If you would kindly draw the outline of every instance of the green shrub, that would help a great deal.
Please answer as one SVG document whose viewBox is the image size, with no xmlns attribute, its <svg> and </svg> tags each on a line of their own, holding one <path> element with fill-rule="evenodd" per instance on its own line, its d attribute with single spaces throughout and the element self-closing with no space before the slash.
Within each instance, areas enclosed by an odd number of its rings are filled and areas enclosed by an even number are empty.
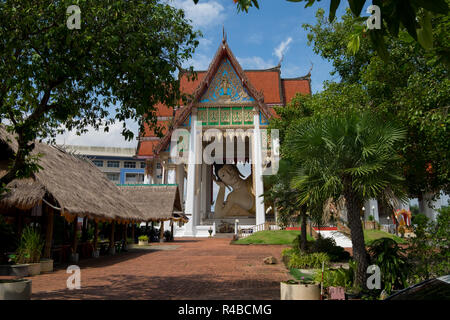
<svg viewBox="0 0 450 320">
<path fill-rule="evenodd" d="M 421 281 L 445 275 L 450 274 L 450 206 L 440 208 L 436 221 L 429 221 L 425 215 L 420 214 L 413 216 L 412 223 L 414 227 L 414 232 L 416 236 L 408 240 L 409 244 L 407 251 L 408 253 L 408 260 L 410 264 L 410 285 Z"/>
<path fill-rule="evenodd" d="M 327 253 L 330 258 L 330 261 L 347 261 L 350 259 L 350 255 L 345 249 L 341 247 L 336 245 L 335 240 L 331 238 L 327 238 L 319 237 L 310 247 L 310 252 L 314 253 L 315 252 L 320 252 Z"/>
<path fill-rule="evenodd" d="M 163 235 L 165 240 L 168 241 L 172 241 L 173 239 L 171 231 L 167 230 L 165 230 Z"/>
<path fill-rule="evenodd" d="M 44 245 L 44 241 L 42 239 L 38 229 L 31 227 L 27 227 L 23 230 L 19 246 L 17 250 L 16 263 L 20 264 L 25 263 L 39 263 L 42 254 L 42 250 Z"/>
<path fill-rule="evenodd" d="M 393 289 L 404 289 L 407 285 L 406 278 L 407 280 L 408 269 L 406 257 L 403 251 L 393 239 L 389 238 L 380 238 L 373 241 L 369 248 L 369 253 L 371 257 L 372 263 L 380 267 L 382 284 L 385 291 L 390 294 Z"/>
<path fill-rule="evenodd" d="M 145 235 L 142 235 L 138 237 L 138 240 L 141 241 L 148 241 L 149 239 L 149 237 Z"/>
<path fill-rule="evenodd" d="M 328 267 L 330 260 L 329 256 L 325 253 L 310 253 L 312 254 L 304 253 L 292 253 L 288 262 L 288 267 L 291 268 L 321 268 L 323 262 Z"/>
<path fill-rule="evenodd" d="M 343 287 L 348 291 L 353 285 L 353 277 L 354 275 L 353 270 L 341 268 L 336 269 L 328 268 L 324 270 L 323 283 L 324 288 L 332 286 L 335 287 Z M 315 272 L 314 277 L 314 281 L 321 283 L 322 279 L 322 273 L 321 268 Z"/>
</svg>

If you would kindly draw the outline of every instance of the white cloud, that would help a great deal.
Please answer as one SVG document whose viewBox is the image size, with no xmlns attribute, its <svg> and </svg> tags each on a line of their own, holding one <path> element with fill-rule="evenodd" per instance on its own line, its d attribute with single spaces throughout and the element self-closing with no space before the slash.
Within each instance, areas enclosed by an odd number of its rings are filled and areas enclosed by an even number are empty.
<svg viewBox="0 0 450 320">
<path fill-rule="evenodd" d="M 193 66 L 195 71 L 203 71 L 207 70 L 211 61 L 211 56 L 203 54 L 195 54 L 193 58 L 186 62 L 184 66 L 185 67 Z"/>
<path fill-rule="evenodd" d="M 279 46 L 274 49 L 274 55 L 278 57 L 278 59 L 281 59 L 285 53 L 289 48 L 289 46 L 293 39 L 290 37 L 289 36 L 286 40 L 281 42 Z"/>
<path fill-rule="evenodd" d="M 68 131 L 61 135 L 57 135 L 56 140 L 56 144 L 74 145 L 93 146 L 116 147 L 129 147 L 127 148 L 137 147 L 137 142 L 136 138 L 138 131 L 138 124 L 135 122 L 127 121 L 128 128 L 135 134 L 135 138 L 131 141 L 126 141 L 122 134 L 122 123 L 118 122 L 109 126 L 109 132 L 104 132 L 102 127 L 98 132 L 93 127 L 88 127 L 88 133 L 79 136 L 73 131 Z"/>
<path fill-rule="evenodd" d="M 197 5 L 191 0 L 172 0 L 173 5 L 177 8 L 182 9 L 185 13 L 187 18 L 191 20 L 195 27 L 208 27 L 214 25 L 221 24 L 225 19 L 224 7 L 216 1 L 200 1 Z"/>
<path fill-rule="evenodd" d="M 248 57 L 244 58 L 236 57 L 243 68 L 244 69 L 266 69 L 271 68 L 275 66 L 275 63 L 271 60 L 267 61 L 262 58 L 257 56 L 252 56 L 254 57 Z"/>
</svg>

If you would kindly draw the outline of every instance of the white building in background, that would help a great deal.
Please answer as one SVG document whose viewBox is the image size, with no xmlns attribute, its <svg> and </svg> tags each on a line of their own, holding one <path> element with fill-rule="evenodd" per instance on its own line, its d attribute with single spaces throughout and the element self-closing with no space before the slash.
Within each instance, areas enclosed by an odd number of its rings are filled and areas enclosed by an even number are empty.
<svg viewBox="0 0 450 320">
<path fill-rule="evenodd" d="M 145 168 L 146 164 L 145 160 L 135 158 L 136 148 L 120 148 L 112 147 L 90 146 L 68 145 L 62 146 L 68 151 L 88 158 L 103 172 L 109 180 L 117 184 L 144 184 Z"/>
</svg>

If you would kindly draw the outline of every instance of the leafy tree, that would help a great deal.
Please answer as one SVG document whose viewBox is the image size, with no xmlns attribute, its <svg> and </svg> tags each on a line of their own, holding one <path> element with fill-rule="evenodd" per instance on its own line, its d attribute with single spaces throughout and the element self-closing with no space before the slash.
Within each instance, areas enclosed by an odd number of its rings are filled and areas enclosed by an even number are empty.
<svg viewBox="0 0 450 320">
<path fill-rule="evenodd" d="M 448 107 L 450 103 L 450 82 L 448 76 L 448 64 L 439 57 L 439 53 L 450 52 L 448 34 L 450 26 L 449 16 L 438 15 L 433 18 L 434 42 L 433 50 L 424 50 L 405 32 L 401 30 L 398 39 L 387 38 L 386 44 L 391 57 L 387 61 L 380 58 L 371 48 L 368 39 L 362 39 L 359 52 L 354 55 L 348 52 L 346 41 L 352 34 L 352 17 L 349 12 L 343 16 L 342 22 L 329 22 L 325 19 L 323 10 L 318 10 L 316 24 L 303 26 L 310 32 L 308 36 L 315 52 L 332 62 L 334 67 L 333 73 L 341 77 L 341 82 L 337 84 L 328 84 L 320 96 L 323 113 L 334 113 L 343 109 L 370 109 L 385 119 L 395 118 L 408 129 L 407 138 L 400 154 L 405 160 L 403 169 L 410 197 L 421 197 L 424 192 L 448 191 L 450 178 L 448 150 L 450 149 L 450 136 L 447 129 L 450 119 L 448 115 Z M 349 103 L 339 103 L 337 108 L 332 103 L 335 98 Z M 357 103 L 351 103 L 353 95 L 357 97 Z"/>
<path fill-rule="evenodd" d="M 425 215 L 421 214 L 413 216 L 413 222 L 415 237 L 409 239 L 408 252 L 408 256 L 412 269 L 409 281 L 413 284 L 424 280 L 449 274 L 450 270 L 450 207 L 447 206 L 440 209 L 436 222 L 430 221 Z"/>
<path fill-rule="evenodd" d="M 432 33 L 432 26 L 430 21 L 433 14 L 448 14 L 449 6 L 447 0 L 437 0 L 429 1 L 423 0 L 393 1 L 373 0 L 372 4 L 380 7 L 382 29 L 378 30 L 368 30 L 365 26 L 365 21 L 368 17 L 360 17 L 363 9 L 366 4 L 367 0 L 348 0 L 348 5 L 354 17 L 354 29 L 351 40 L 347 45 L 352 48 L 354 53 L 359 50 L 359 44 L 362 38 L 368 35 L 374 47 L 382 56 L 386 57 L 387 53 L 384 41 L 384 37 L 389 35 L 394 37 L 398 36 L 401 27 L 405 28 L 411 37 L 425 48 L 431 48 L 433 40 Z M 260 8 L 257 0 L 233 0 L 237 5 L 238 11 L 243 11 L 247 12 L 252 7 Z M 329 22 L 334 21 L 337 10 L 341 3 L 341 0 L 331 0 L 329 10 Z M 305 8 L 312 6 L 317 0 L 285 0 L 291 2 L 306 2 Z M 200 0 L 192 0 L 197 4 Z"/>
<path fill-rule="evenodd" d="M 0 3 L 0 116 L 8 125 L 8 129 L 17 133 L 18 151 L 13 157 L 9 172 L 0 179 L 1 188 L 17 177 L 29 176 L 32 171 L 39 170 L 38 159 L 30 155 L 34 146 L 32 142 L 35 138 L 53 137 L 64 128 L 76 129 L 78 133 L 85 132 L 88 124 L 98 129 L 101 124 L 108 126 L 115 120 L 135 119 L 142 126 L 145 121 L 152 126 L 156 126 L 155 105 L 160 102 L 172 107 L 180 98 L 179 83 L 175 73 L 181 70 L 181 63 L 191 57 L 198 42 L 196 38 L 199 34 L 193 31 L 183 12 L 157 0 L 116 1 L 110 0 L 47 1 L 7 0 Z M 81 8 L 81 28 L 70 30 L 66 24 L 68 7 L 75 3 Z M 134 135 L 124 124 L 123 135 L 129 140 Z M 116 105 L 115 114 L 110 115 L 107 109 Z"/>
<path fill-rule="evenodd" d="M 373 198 L 388 192 L 392 195 L 396 195 L 402 198 L 404 194 L 402 189 L 403 179 L 400 168 L 401 159 L 396 151 L 397 146 L 404 138 L 406 132 L 391 121 L 386 121 L 368 113 L 362 115 L 352 112 L 348 112 L 334 117 L 317 117 L 306 123 L 300 121 L 292 125 L 288 133 L 286 142 L 293 159 L 303 164 L 301 168 L 292 179 L 292 186 L 298 190 L 301 203 L 323 203 L 323 200 L 332 197 L 336 200 L 342 194 L 345 198 L 348 221 L 351 232 L 353 255 L 358 265 L 355 277 L 358 287 L 365 287 L 366 270 L 368 264 L 360 213 L 361 209 L 366 199 Z"/>
</svg>

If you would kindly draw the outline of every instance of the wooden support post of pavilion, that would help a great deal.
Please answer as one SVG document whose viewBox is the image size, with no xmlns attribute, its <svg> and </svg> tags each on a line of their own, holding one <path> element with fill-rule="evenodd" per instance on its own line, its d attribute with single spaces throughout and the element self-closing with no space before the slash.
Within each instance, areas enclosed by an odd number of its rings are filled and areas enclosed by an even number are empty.
<svg viewBox="0 0 450 320">
<path fill-rule="evenodd" d="M 77 252 L 77 243 L 78 239 L 77 235 L 78 227 L 78 216 L 75 216 L 74 220 L 73 221 L 73 230 L 72 247 L 72 251 L 73 257 L 75 257 Z M 74 262 L 77 262 L 77 259 L 74 259 Z"/>
<path fill-rule="evenodd" d="M 160 242 L 163 242 L 164 236 L 164 221 L 160 221 L 160 232 L 159 239 L 160 237 Z"/>
<path fill-rule="evenodd" d="M 135 223 L 132 223 L 131 234 L 131 236 L 133 244 L 135 243 Z"/>
<path fill-rule="evenodd" d="M 51 250 L 53 234 L 54 222 L 54 212 L 52 207 L 46 206 L 46 213 L 47 213 L 46 217 L 47 221 L 46 226 L 46 233 L 43 258 L 51 258 Z"/>
<path fill-rule="evenodd" d="M 96 220 L 94 220 L 94 237 L 93 244 L 94 250 L 97 250 L 98 242 L 98 221 Z"/>
<path fill-rule="evenodd" d="M 126 248 L 127 242 L 127 230 L 128 224 L 123 224 L 122 231 L 123 229 L 123 235 L 124 245 Z"/>
<path fill-rule="evenodd" d="M 115 230 L 115 221 L 112 221 L 111 224 L 110 241 L 109 246 L 109 250 L 111 254 L 111 251 L 114 255 L 115 251 L 115 244 L 114 236 Z"/>
<path fill-rule="evenodd" d="M 87 240 L 88 234 L 87 236 L 88 226 L 88 218 L 86 215 L 83 219 L 82 228 L 82 238 L 81 236 L 82 242 L 86 242 Z"/>
</svg>

